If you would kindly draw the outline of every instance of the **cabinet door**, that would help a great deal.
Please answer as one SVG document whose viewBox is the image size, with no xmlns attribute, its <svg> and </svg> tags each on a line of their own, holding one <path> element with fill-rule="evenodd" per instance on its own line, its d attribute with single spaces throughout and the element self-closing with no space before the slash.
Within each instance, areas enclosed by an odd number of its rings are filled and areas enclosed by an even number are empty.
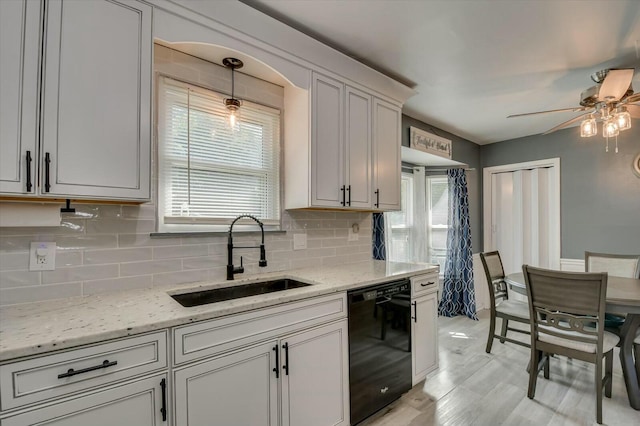
<svg viewBox="0 0 640 426">
<path fill-rule="evenodd" d="M 346 171 L 348 190 L 347 194 L 348 206 L 358 208 L 371 208 L 373 192 L 371 188 L 372 182 L 372 148 L 371 133 L 372 129 L 371 122 L 371 96 L 365 93 L 347 86 L 346 91 L 346 139 L 345 143 L 346 153 Z"/>
<path fill-rule="evenodd" d="M 41 195 L 74 198 L 144 200 L 150 197 L 150 129 L 152 59 L 151 6 L 134 0 L 90 1 L 50 0 L 47 7 L 47 16 L 44 72 L 41 163 L 43 170 Z"/>
<path fill-rule="evenodd" d="M 374 191 L 379 191 L 374 197 L 374 207 L 380 210 L 400 210 L 401 159 L 400 155 L 401 135 L 400 129 L 401 123 L 401 113 L 400 108 L 379 99 L 374 99 L 374 174 L 375 180 Z"/>
<path fill-rule="evenodd" d="M 412 354 L 413 386 L 425 378 L 427 374 L 438 367 L 438 338 L 437 319 L 438 313 L 437 292 L 433 292 L 429 294 L 413 300 L 414 317 L 412 323 Z"/>
<path fill-rule="evenodd" d="M 156 426 L 168 424 L 164 418 L 162 411 L 163 407 L 167 408 L 166 401 L 163 401 L 162 380 L 166 386 L 166 375 L 158 375 L 153 377 L 136 381 L 54 404 L 3 419 L 2 426 L 23 426 L 37 424 L 43 424 L 55 426 L 106 426 L 121 425 Z"/>
<path fill-rule="evenodd" d="M 200 426 L 244 426 L 277 425 L 278 417 L 278 383 L 274 370 L 277 366 L 275 357 L 278 342 L 274 341 L 206 361 L 174 372 L 175 415 L 177 425 Z"/>
<path fill-rule="evenodd" d="M 282 425 L 308 426 L 349 425 L 348 351 L 348 327 L 346 319 L 282 339 L 281 344 L 281 362 L 283 366 L 282 387 Z"/>
<path fill-rule="evenodd" d="M 317 206 L 340 207 L 343 199 L 344 171 L 343 104 L 344 86 L 341 82 L 314 73 L 313 77 L 312 98 L 312 133 L 311 142 L 312 146 L 311 159 L 312 174 L 311 185 L 311 206 Z"/>
<path fill-rule="evenodd" d="M 0 1 L 0 193 L 15 194 L 35 193 L 35 173 L 37 161 L 37 131 L 39 64 L 40 51 L 41 3 L 37 1 L 18 0 L 20 1 Z M 32 185 L 29 189 L 28 182 Z"/>
</svg>

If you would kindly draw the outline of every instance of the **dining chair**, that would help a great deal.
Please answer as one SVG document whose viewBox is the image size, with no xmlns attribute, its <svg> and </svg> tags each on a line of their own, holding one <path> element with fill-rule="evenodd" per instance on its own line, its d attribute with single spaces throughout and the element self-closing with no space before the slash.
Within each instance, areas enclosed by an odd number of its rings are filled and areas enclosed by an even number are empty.
<svg viewBox="0 0 640 426">
<path fill-rule="evenodd" d="M 596 419 L 598 424 L 602 424 L 602 399 L 603 387 L 605 396 L 610 398 L 612 389 L 613 351 L 619 340 L 618 336 L 604 330 L 604 319 L 608 273 L 564 272 L 544 269 L 523 265 L 523 270 L 529 302 L 529 309 L 531 321 L 531 355 L 529 375 L 528 398 L 534 399 L 537 379 L 540 370 L 544 370 L 544 378 L 549 379 L 550 354 L 561 355 L 595 364 L 596 410 Z M 603 378 L 602 363 L 604 358 L 605 364 Z"/>
<path fill-rule="evenodd" d="M 640 278 L 640 255 L 628 255 L 616 254 L 600 253 L 585 251 L 585 272 L 606 272 L 612 276 L 628 278 Z"/>
<path fill-rule="evenodd" d="M 494 338 L 498 338 L 502 344 L 506 341 L 523 346 L 529 347 L 529 344 L 513 339 L 506 337 L 508 331 L 518 332 L 524 334 L 530 334 L 530 331 L 508 327 L 509 320 L 529 325 L 529 312 L 527 303 L 511 300 L 509 300 L 503 265 L 498 251 L 493 251 L 479 254 L 483 265 L 489 290 L 490 300 L 490 326 L 486 349 L 487 354 L 491 352 L 492 345 Z M 501 334 L 495 334 L 496 318 L 501 318 Z"/>
</svg>

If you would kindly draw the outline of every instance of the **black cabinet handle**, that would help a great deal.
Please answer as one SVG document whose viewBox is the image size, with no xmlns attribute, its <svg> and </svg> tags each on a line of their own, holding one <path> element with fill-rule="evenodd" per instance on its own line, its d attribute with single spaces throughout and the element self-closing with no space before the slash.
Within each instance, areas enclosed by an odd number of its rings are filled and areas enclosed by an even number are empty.
<svg viewBox="0 0 640 426">
<path fill-rule="evenodd" d="M 346 204 L 345 195 L 345 190 L 346 188 L 344 184 L 341 188 L 342 196 L 342 200 L 340 204 L 343 206 L 347 205 Z"/>
<path fill-rule="evenodd" d="M 167 418 L 167 411 L 166 407 L 167 403 L 166 392 L 166 379 L 163 378 L 160 383 L 162 396 L 162 406 L 160 410 L 162 417 L 163 422 L 166 422 Z"/>
<path fill-rule="evenodd" d="M 102 364 L 82 369 L 78 370 L 74 370 L 73 368 L 69 369 L 66 373 L 59 374 L 58 379 L 75 376 L 76 375 L 85 373 L 117 365 L 117 361 L 112 361 L 104 360 Z"/>
<path fill-rule="evenodd" d="M 417 302 L 412 302 L 412 304 L 414 308 L 414 318 L 413 316 L 414 322 L 418 323 L 417 322 Z"/>
<path fill-rule="evenodd" d="M 288 343 L 286 343 L 281 347 L 285 349 L 285 364 L 283 367 L 284 370 L 286 375 L 289 375 L 289 358 L 288 349 L 289 351 Z"/>
<path fill-rule="evenodd" d="M 435 284 L 435 282 L 430 282 L 426 283 L 421 283 L 422 288 L 423 287 L 427 287 L 426 286 Z"/>
<path fill-rule="evenodd" d="M 275 371 L 276 379 L 279 378 L 279 354 L 278 347 L 276 344 L 273 348 L 273 350 L 275 353 L 275 366 L 273 369 L 274 373 Z"/>
<path fill-rule="evenodd" d="M 32 186 L 31 169 L 32 158 L 31 155 L 31 151 L 27 150 L 26 153 L 26 188 L 27 192 L 31 192 L 33 185 Z"/>
<path fill-rule="evenodd" d="M 347 189 L 348 195 L 348 203 L 347 201 L 348 206 L 351 206 L 351 185 L 348 185 Z"/>
<path fill-rule="evenodd" d="M 375 193 L 376 197 L 376 201 L 375 206 L 377 209 L 379 206 L 379 189 L 376 189 Z"/>
<path fill-rule="evenodd" d="M 47 151 L 45 154 L 45 192 L 50 192 L 50 186 L 51 188 L 50 181 L 50 164 L 51 162 L 50 155 Z"/>
</svg>

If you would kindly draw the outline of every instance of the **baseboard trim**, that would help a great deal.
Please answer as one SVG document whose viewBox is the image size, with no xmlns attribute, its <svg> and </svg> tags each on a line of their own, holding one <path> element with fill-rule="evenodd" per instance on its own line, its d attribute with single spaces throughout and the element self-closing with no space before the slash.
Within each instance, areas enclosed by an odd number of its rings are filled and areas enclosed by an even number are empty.
<svg viewBox="0 0 640 426">
<path fill-rule="evenodd" d="M 568 259 L 560 258 L 560 267 L 561 271 L 576 272 L 585 272 L 585 263 L 584 259 Z"/>
</svg>

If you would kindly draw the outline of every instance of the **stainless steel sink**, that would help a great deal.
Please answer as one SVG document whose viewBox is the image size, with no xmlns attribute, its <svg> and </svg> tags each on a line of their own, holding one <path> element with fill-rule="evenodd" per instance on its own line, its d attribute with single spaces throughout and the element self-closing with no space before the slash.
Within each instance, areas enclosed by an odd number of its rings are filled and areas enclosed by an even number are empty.
<svg viewBox="0 0 640 426">
<path fill-rule="evenodd" d="M 312 285 L 310 284 L 290 279 L 279 279 L 273 280 L 213 289 L 207 290 L 176 294 L 170 295 L 183 306 L 190 307 L 230 300 L 251 296 L 281 291 L 308 286 Z"/>
</svg>

